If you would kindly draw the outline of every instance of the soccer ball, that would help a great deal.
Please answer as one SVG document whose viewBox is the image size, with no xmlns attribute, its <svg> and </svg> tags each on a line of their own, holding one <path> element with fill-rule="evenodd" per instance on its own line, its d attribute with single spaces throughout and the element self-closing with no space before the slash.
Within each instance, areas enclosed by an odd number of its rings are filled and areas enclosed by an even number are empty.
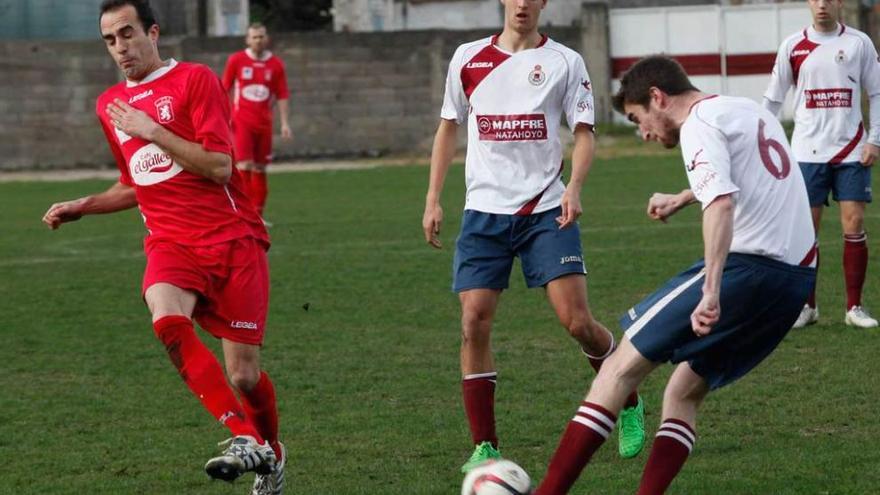
<svg viewBox="0 0 880 495">
<path fill-rule="evenodd" d="M 463 482 L 461 495 L 527 495 L 532 493 L 531 479 L 525 470 L 512 461 L 503 459 L 496 461 L 489 461 L 470 471 Z"/>
</svg>

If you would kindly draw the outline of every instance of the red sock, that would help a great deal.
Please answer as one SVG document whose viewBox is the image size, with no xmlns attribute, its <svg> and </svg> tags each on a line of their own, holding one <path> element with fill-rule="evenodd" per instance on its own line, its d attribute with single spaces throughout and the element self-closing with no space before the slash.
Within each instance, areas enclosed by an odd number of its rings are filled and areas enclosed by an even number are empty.
<svg viewBox="0 0 880 495">
<path fill-rule="evenodd" d="M 473 440 L 475 446 L 487 440 L 497 449 L 498 443 L 495 428 L 494 403 L 494 394 L 497 378 L 497 373 L 493 372 L 466 375 L 462 381 L 463 401 Z"/>
<path fill-rule="evenodd" d="M 227 427 L 234 436 L 247 435 L 254 437 L 260 444 L 264 441 L 253 424 L 247 419 L 243 410 L 227 381 L 220 365 L 216 358 L 197 336 L 191 320 L 183 316 L 175 315 L 161 318 L 153 323 L 155 333 L 165 346 L 171 360 L 192 392 L 212 415 Z"/>
<path fill-rule="evenodd" d="M 268 193 L 266 172 L 257 172 L 255 171 L 251 173 L 250 186 L 252 200 L 260 215 L 262 216 Z"/>
<path fill-rule="evenodd" d="M 637 495 L 662 495 L 682 468 L 694 445 L 696 437 L 693 428 L 684 421 L 670 418 L 665 420 L 661 425 L 656 435 L 641 481 Z"/>
<path fill-rule="evenodd" d="M 616 346 L 613 335 L 612 336 L 609 331 L 609 335 L 611 339 L 611 343 L 608 351 L 603 355 L 599 357 L 592 356 L 585 351 L 583 351 L 587 357 L 593 369 L 598 373 L 605 359 L 606 359 L 613 353 L 616 348 Z M 630 393 L 626 400 L 624 407 L 629 408 L 634 407 L 638 405 L 638 391 L 636 390 Z"/>
<path fill-rule="evenodd" d="M 816 308 L 816 289 L 817 283 L 816 283 L 808 296 L 807 305 L 812 308 Z M 816 273 L 818 278 L 818 272 L 820 264 L 820 249 L 817 243 L 816 250 Z"/>
<path fill-rule="evenodd" d="M 282 457 L 282 453 L 278 439 L 278 416 L 275 391 L 273 384 L 266 372 L 261 372 L 260 378 L 254 388 L 247 392 L 241 391 L 241 400 L 246 416 L 252 421 L 263 438 L 270 443 L 279 461 Z"/>
<path fill-rule="evenodd" d="M 848 234 L 844 235 L 844 241 L 843 264 L 845 279 L 847 296 L 847 311 L 854 306 L 861 306 L 861 300 L 862 290 L 865 280 L 868 261 L 868 249 L 866 241 L 867 237 L 866 232 L 852 235 Z"/>
<path fill-rule="evenodd" d="M 584 401 L 574 417 L 569 423 L 557 449 L 549 465 L 547 474 L 533 495 L 559 495 L 567 493 L 593 455 L 605 441 L 612 431 L 617 418 L 602 406 Z"/>
</svg>

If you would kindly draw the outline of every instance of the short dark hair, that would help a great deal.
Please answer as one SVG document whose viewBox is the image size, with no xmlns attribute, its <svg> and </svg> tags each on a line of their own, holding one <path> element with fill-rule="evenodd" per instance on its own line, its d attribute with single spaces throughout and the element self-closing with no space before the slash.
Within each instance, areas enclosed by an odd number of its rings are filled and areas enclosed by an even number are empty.
<svg viewBox="0 0 880 495">
<path fill-rule="evenodd" d="M 675 60 L 665 55 L 653 55 L 641 59 L 623 74 L 620 80 L 621 86 L 618 92 L 613 97 L 613 106 L 619 113 L 624 113 L 624 104 L 628 103 L 641 105 L 647 109 L 650 101 L 650 88 L 655 87 L 672 96 L 679 95 L 691 91 L 699 91 L 691 82 L 683 67 Z"/>
<path fill-rule="evenodd" d="M 99 25 L 101 19 L 105 13 L 119 9 L 126 6 L 132 6 L 136 11 L 139 20 L 142 25 L 145 33 L 154 25 L 158 25 L 158 22 L 148 0 L 105 0 L 100 4 Z"/>
</svg>

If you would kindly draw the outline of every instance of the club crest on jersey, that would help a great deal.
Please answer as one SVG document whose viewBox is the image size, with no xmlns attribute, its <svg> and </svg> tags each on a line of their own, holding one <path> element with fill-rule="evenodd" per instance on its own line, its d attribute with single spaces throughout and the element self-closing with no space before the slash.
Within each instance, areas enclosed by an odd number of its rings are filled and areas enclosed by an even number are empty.
<svg viewBox="0 0 880 495">
<path fill-rule="evenodd" d="M 536 65 L 532 71 L 529 74 L 528 78 L 530 83 L 536 86 L 542 85 L 546 81 L 546 76 L 542 69 L 541 65 Z"/>
<path fill-rule="evenodd" d="M 252 79 L 253 77 L 253 68 L 251 67 L 243 67 L 242 70 L 242 79 Z"/>
<path fill-rule="evenodd" d="M 174 120 L 173 105 L 173 98 L 170 96 L 166 96 L 156 100 L 155 104 L 157 111 L 158 122 L 164 124 L 170 123 Z"/>
<path fill-rule="evenodd" d="M 842 64 L 846 62 L 846 56 L 844 51 L 840 49 L 835 57 L 835 62 L 839 64 Z"/>
</svg>

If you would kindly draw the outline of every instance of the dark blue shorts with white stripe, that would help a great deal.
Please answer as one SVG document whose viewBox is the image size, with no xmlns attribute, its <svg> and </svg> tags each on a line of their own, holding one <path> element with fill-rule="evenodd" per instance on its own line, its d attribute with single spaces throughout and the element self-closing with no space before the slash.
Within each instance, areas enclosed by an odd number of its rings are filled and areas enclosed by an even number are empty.
<svg viewBox="0 0 880 495">
<path fill-rule="evenodd" d="M 724 268 L 721 291 L 721 317 L 708 336 L 699 337 L 693 332 L 690 317 L 702 297 L 705 263 L 701 260 L 629 310 L 620 320 L 627 337 L 644 357 L 655 362 L 689 362 L 693 370 L 705 379 L 710 388 L 716 389 L 741 378 L 768 356 L 783 339 L 795 321 L 815 284 L 816 272 L 814 268 L 795 266 L 760 256 L 730 253 Z"/>
</svg>

